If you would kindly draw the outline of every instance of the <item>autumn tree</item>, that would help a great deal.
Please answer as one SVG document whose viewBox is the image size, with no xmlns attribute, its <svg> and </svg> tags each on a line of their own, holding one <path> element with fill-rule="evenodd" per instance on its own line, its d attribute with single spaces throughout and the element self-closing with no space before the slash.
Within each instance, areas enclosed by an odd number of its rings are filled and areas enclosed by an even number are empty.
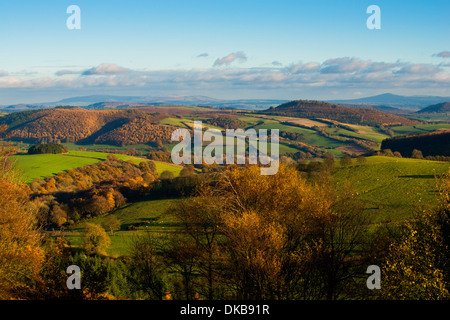
<svg viewBox="0 0 450 320">
<path fill-rule="evenodd" d="M 106 255 L 106 249 L 110 246 L 111 242 L 110 238 L 102 227 L 98 225 L 90 223 L 86 223 L 86 228 L 83 241 L 83 246 L 87 254 L 91 255 L 94 254 L 102 255 Z"/>
<path fill-rule="evenodd" d="M 212 266 L 213 281 L 226 289 L 227 297 L 243 299 L 336 299 L 346 290 L 352 278 L 359 270 L 360 261 L 352 256 L 362 241 L 362 237 L 365 232 L 365 222 L 360 215 L 360 206 L 351 197 L 335 193 L 329 188 L 325 188 L 320 184 L 311 184 L 294 168 L 281 166 L 277 174 L 270 176 L 261 176 L 257 165 L 244 168 L 232 168 L 216 175 L 215 184 L 202 186 L 195 197 L 190 198 L 171 211 L 177 217 L 184 227 L 185 232 L 194 240 L 199 252 L 213 252 L 212 259 L 207 256 L 197 258 L 207 266 Z M 201 276 L 206 279 L 208 274 L 200 271 Z"/>
<path fill-rule="evenodd" d="M 347 154 L 343 156 L 340 160 L 340 165 L 344 167 L 347 166 L 351 165 L 352 163 L 352 158 L 348 155 Z"/>
<path fill-rule="evenodd" d="M 103 226 L 105 230 L 109 230 L 112 236 L 114 233 L 114 231 L 120 230 L 121 225 L 121 221 L 114 215 L 112 214 L 108 216 L 107 216 L 102 225 L 104 225 Z"/>
<path fill-rule="evenodd" d="M 160 179 L 173 179 L 174 177 L 174 176 L 173 172 L 166 170 L 164 171 L 160 174 Z"/>
<path fill-rule="evenodd" d="M 422 152 L 420 150 L 414 149 L 411 154 L 411 158 L 419 159 L 423 159 L 424 158 Z"/>
<path fill-rule="evenodd" d="M 450 256 L 449 252 L 450 242 L 450 174 L 446 174 L 439 182 L 439 206 L 434 209 L 425 208 L 416 213 L 414 219 L 407 222 L 400 240 L 391 245 L 384 265 L 383 284 L 380 296 L 385 299 L 425 300 L 450 299 Z"/>
<path fill-rule="evenodd" d="M 36 226 L 36 209 L 29 202 L 29 191 L 28 187 L 19 182 L 20 180 L 16 172 L 7 158 L 0 157 L 0 272 L 0 299 L 24 298 L 33 294 L 37 284 L 40 280 L 39 273 L 43 262 L 44 252 L 41 246 L 41 235 Z"/>
</svg>

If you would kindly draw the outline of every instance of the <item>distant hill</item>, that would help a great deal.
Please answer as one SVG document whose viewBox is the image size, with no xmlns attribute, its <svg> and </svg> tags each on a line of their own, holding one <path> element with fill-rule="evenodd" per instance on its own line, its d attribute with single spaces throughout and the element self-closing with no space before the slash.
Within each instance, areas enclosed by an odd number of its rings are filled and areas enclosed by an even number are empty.
<svg viewBox="0 0 450 320">
<path fill-rule="evenodd" d="M 328 102 L 340 104 L 345 103 L 361 104 L 378 105 L 383 105 L 403 109 L 419 110 L 432 104 L 440 103 L 446 101 L 450 101 L 450 97 L 430 96 L 407 96 L 397 95 L 388 93 L 378 95 L 369 97 L 355 99 L 335 100 L 329 100 Z"/>
<path fill-rule="evenodd" d="M 264 110 L 271 106 L 276 106 L 289 100 L 252 99 L 229 100 L 221 99 L 217 99 L 205 96 L 188 96 L 180 95 L 158 96 L 126 96 L 104 95 L 91 95 L 87 96 L 73 97 L 52 102 L 21 104 L 6 106 L 0 106 L 0 111 L 4 111 L 9 113 L 21 111 L 56 107 L 62 105 L 69 105 L 83 107 L 89 109 L 108 109 L 147 106 L 147 105 L 164 107 L 172 105 L 185 106 L 208 106 L 216 108 L 229 108 L 253 110 Z"/>
<path fill-rule="evenodd" d="M 435 131 L 437 132 L 401 137 L 397 137 L 384 140 L 381 146 L 382 149 L 391 149 L 393 152 L 398 151 L 405 157 L 410 157 L 413 150 L 416 149 L 422 151 L 423 156 L 450 156 L 450 131 Z"/>
<path fill-rule="evenodd" d="M 260 113 L 275 115 L 308 118 L 318 118 L 334 120 L 354 124 L 384 124 L 391 125 L 395 124 L 408 125 L 413 125 L 420 124 L 420 122 L 395 115 L 372 109 L 343 107 L 339 105 L 329 103 L 320 101 L 306 100 L 297 100 L 282 104 L 275 108 L 271 108 Z"/>
<path fill-rule="evenodd" d="M 175 127 L 156 124 L 164 116 L 152 116 L 137 110 L 87 110 L 80 108 L 57 108 L 45 110 L 37 110 L 13 113 L 0 117 L 0 124 L 8 125 L 7 135 L 12 139 L 35 143 L 60 141 L 65 142 L 90 143 L 106 143 L 115 145 L 144 144 L 157 141 L 166 142 L 170 141 L 170 136 Z"/>
<path fill-rule="evenodd" d="M 388 113 L 399 115 L 404 115 L 408 114 L 412 111 L 410 110 L 397 108 L 384 105 L 378 105 L 355 103 L 340 103 L 339 105 L 346 107 L 359 108 L 373 109 Z"/>
<path fill-rule="evenodd" d="M 450 113 L 450 102 L 444 102 L 442 103 L 441 103 L 429 106 L 417 112 L 418 113 L 444 113 L 442 114 Z"/>
</svg>

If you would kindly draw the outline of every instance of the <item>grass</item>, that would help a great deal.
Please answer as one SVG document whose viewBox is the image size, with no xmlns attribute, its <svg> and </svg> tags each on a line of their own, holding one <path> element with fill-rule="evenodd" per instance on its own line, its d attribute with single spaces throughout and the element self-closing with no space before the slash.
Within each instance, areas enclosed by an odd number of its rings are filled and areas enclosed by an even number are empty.
<svg viewBox="0 0 450 320">
<path fill-rule="evenodd" d="M 408 135 L 425 133 L 434 131 L 440 129 L 447 128 L 445 129 L 450 129 L 450 124 L 424 124 L 426 125 L 405 126 L 399 126 L 391 127 L 391 128 L 397 136 L 402 135 Z"/>
<path fill-rule="evenodd" d="M 297 127 L 295 126 L 283 125 L 276 121 L 272 120 L 266 121 L 266 124 L 256 126 L 255 129 L 278 129 L 281 131 L 288 131 L 301 134 L 305 137 L 305 141 L 301 141 L 314 146 L 329 148 L 334 148 L 339 147 L 345 145 L 345 143 L 323 136 L 315 130 Z"/>
<path fill-rule="evenodd" d="M 166 211 L 170 206 L 177 203 L 180 199 L 164 199 L 160 200 L 148 200 L 129 204 L 112 212 L 108 215 L 91 219 L 87 222 L 101 225 L 109 215 L 114 215 L 122 222 L 121 230 L 113 233 L 112 235 L 108 232 L 111 239 L 111 245 L 106 251 L 109 256 L 116 257 L 129 254 L 130 247 L 136 238 L 148 232 L 159 238 L 165 238 L 168 233 L 176 231 L 177 226 L 174 218 Z M 70 228 L 66 233 L 65 237 L 70 241 L 72 246 L 78 247 L 82 246 L 83 240 L 83 230 L 85 227 L 85 221 Z M 135 230 L 127 230 L 127 226 L 137 223 L 145 221 L 150 219 L 155 219 L 155 221 L 145 226 L 139 227 Z"/>
<path fill-rule="evenodd" d="M 333 176 L 339 188 L 349 184 L 357 194 L 358 198 L 364 202 L 368 211 L 375 222 L 404 220 L 409 218 L 421 207 L 433 206 L 437 204 L 436 176 L 449 172 L 450 164 L 446 162 L 429 161 L 425 160 L 395 158 L 375 156 L 367 157 L 367 164 L 356 164 L 354 159 L 354 164 L 348 167 L 338 167 Z"/>
<path fill-rule="evenodd" d="M 20 154 L 12 157 L 16 161 L 16 165 L 20 171 L 21 170 L 24 176 L 24 182 L 29 183 L 36 179 L 41 179 L 46 177 L 55 175 L 60 172 L 76 168 L 94 164 L 107 159 L 109 153 L 85 151 L 76 151 L 72 150 L 65 154 L 36 154 L 38 155 Z M 176 177 L 178 175 L 182 168 L 168 163 L 155 161 L 158 175 L 167 170 L 173 172 Z M 121 160 L 131 161 L 137 164 L 147 159 L 120 154 L 116 154 L 116 157 Z"/>
<path fill-rule="evenodd" d="M 19 170 L 23 172 L 25 182 L 29 183 L 36 179 L 41 179 L 47 176 L 51 176 L 63 171 L 96 163 L 100 161 L 98 158 L 92 157 L 75 157 L 67 155 L 57 154 L 45 154 L 29 155 L 25 154 L 23 155 L 15 155 L 13 157 Z"/>
</svg>

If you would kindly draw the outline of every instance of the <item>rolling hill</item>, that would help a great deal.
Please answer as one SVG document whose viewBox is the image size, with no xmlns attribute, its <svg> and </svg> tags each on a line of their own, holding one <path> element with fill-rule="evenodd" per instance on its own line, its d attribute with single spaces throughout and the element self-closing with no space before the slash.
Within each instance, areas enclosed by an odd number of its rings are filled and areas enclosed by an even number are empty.
<svg viewBox="0 0 450 320">
<path fill-rule="evenodd" d="M 417 112 L 418 113 L 439 113 L 443 114 L 450 113 L 450 102 L 444 102 L 442 103 L 431 105 Z"/>
<path fill-rule="evenodd" d="M 8 126 L 8 136 L 13 140 L 18 140 L 36 143 L 44 139 L 48 142 L 55 141 L 85 143 L 107 143 L 116 145 L 143 144 L 159 140 L 163 143 L 169 141 L 171 133 L 175 127 L 165 125 L 155 124 L 164 116 L 158 115 L 153 116 L 141 111 L 133 110 L 87 110 L 79 108 L 54 108 L 56 109 L 30 111 L 11 114 L 1 117 L 0 123 Z"/>
<path fill-rule="evenodd" d="M 420 109 L 425 107 L 431 104 L 439 103 L 450 100 L 450 97 L 430 96 L 407 96 L 397 95 L 389 93 L 386 93 L 374 96 L 355 99 L 335 100 L 330 100 L 329 102 L 340 104 L 343 103 L 361 104 L 376 105 L 382 105 L 404 109 Z"/>
<path fill-rule="evenodd" d="M 392 125 L 396 124 L 405 125 L 414 125 L 422 123 L 420 121 L 413 120 L 376 110 L 372 109 L 343 107 L 339 105 L 329 103 L 320 101 L 306 100 L 297 100 L 282 104 L 275 108 L 271 108 L 260 113 L 265 114 L 296 117 L 314 119 L 314 118 L 334 120 L 352 124 L 375 124 L 373 123 Z"/>
</svg>

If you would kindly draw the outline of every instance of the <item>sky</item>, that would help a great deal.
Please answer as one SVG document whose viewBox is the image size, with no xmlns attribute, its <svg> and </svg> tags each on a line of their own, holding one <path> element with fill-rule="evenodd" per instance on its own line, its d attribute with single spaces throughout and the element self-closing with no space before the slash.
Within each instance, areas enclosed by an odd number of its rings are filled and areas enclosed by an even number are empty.
<svg viewBox="0 0 450 320">
<path fill-rule="evenodd" d="M 225 0 L 130 0 L 86 1 L 76 0 L 12 1 L 0 0 L 0 105 L 48 102 L 76 96 L 99 94 L 160 96 L 173 95 L 202 95 L 222 99 L 317 99 L 322 100 L 359 98 L 388 92 L 405 95 L 431 95 L 450 96 L 450 0 L 421 1 L 379 0 Z M 380 29 L 369 29 L 366 22 L 375 13 L 366 11 L 370 5 L 378 5 Z M 73 21 L 73 11 L 67 12 L 67 8 L 72 5 L 79 6 L 80 29 L 68 29 L 67 20 Z"/>
</svg>

